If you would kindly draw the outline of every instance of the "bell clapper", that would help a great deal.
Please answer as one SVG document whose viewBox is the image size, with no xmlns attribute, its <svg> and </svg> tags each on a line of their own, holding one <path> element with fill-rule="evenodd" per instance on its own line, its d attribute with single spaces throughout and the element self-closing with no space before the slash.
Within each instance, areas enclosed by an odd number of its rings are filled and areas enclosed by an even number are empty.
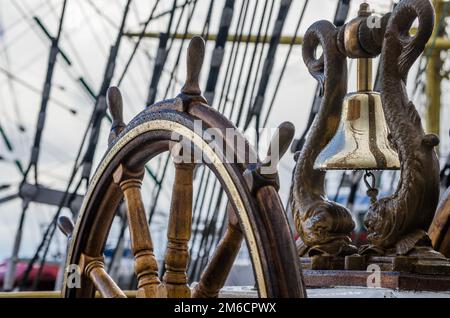
<svg viewBox="0 0 450 318">
<path fill-rule="evenodd" d="M 371 201 L 371 205 L 377 202 L 377 198 L 379 191 L 376 187 L 376 178 L 374 174 L 370 171 L 368 170 L 367 169 L 364 175 L 364 182 L 367 188 L 366 192 Z"/>
<path fill-rule="evenodd" d="M 357 92 L 363 92 L 372 91 L 372 59 L 368 58 L 357 58 Z M 377 201 L 377 197 L 379 192 L 377 188 L 375 187 L 376 183 L 376 179 L 374 174 L 370 170 L 366 170 L 364 176 L 364 182 L 367 188 L 366 192 L 372 204 L 373 204 Z"/>
</svg>

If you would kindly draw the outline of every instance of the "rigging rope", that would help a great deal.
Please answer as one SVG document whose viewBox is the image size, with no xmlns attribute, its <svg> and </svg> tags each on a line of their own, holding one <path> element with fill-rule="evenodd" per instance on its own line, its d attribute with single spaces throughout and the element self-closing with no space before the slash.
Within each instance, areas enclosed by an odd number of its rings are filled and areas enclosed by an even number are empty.
<svg viewBox="0 0 450 318">
<path fill-rule="evenodd" d="M 209 32 L 211 19 L 212 17 L 212 13 L 214 5 L 214 0 L 210 0 L 210 4 L 208 10 L 206 19 L 202 29 L 202 36 L 205 40 L 206 43 L 208 38 Z"/>
<path fill-rule="evenodd" d="M 111 48 L 109 58 L 107 63 L 103 80 L 89 124 L 85 132 L 73 169 L 68 185 L 56 212 L 52 220 L 44 233 L 43 238 L 34 255 L 28 264 L 20 285 L 20 289 L 24 287 L 35 262 L 36 262 L 42 249 L 45 248 L 40 264 L 38 273 L 35 279 L 34 286 L 37 286 L 41 276 L 50 244 L 56 230 L 56 224 L 64 203 L 69 194 L 70 188 L 79 168 L 83 168 L 80 181 L 77 186 L 73 191 L 71 197 L 76 193 L 83 180 L 87 182 L 90 175 L 95 148 L 98 140 L 101 120 L 106 113 L 106 92 L 110 85 L 115 69 L 115 63 L 123 34 L 126 20 L 129 10 L 130 4 L 132 0 L 128 0 L 125 7 L 120 28 L 117 35 L 115 43 Z M 86 152 L 80 164 L 77 163 L 78 159 L 81 154 L 82 150 L 89 128 L 91 132 Z"/>
<path fill-rule="evenodd" d="M 237 55 L 236 44 L 238 44 L 238 49 L 241 41 L 247 13 L 249 5 L 249 1 L 247 0 L 246 1 L 242 1 L 236 26 L 235 34 L 238 34 L 238 40 L 232 43 L 232 46 L 228 60 L 221 92 L 217 108 L 219 112 L 224 112 L 224 107 L 226 103 L 230 88 L 230 84 L 232 75 L 236 66 Z M 211 231 L 207 230 L 212 227 L 212 222 L 214 222 L 215 211 L 214 213 L 211 208 L 214 201 L 214 195 L 217 189 L 218 182 L 215 178 L 212 187 L 212 193 L 210 197 L 209 205 L 207 211 L 206 217 L 202 223 L 203 225 L 203 231 L 199 233 L 199 224 L 202 217 L 201 213 L 203 210 L 203 204 L 197 214 L 197 226 L 191 247 L 193 253 L 198 236 L 201 235 L 201 240 L 197 249 L 197 255 L 193 264 L 189 269 L 191 273 L 195 272 L 205 240 L 205 236 Z M 219 189 L 218 200 L 221 200 L 222 196 L 222 189 Z M 208 169 L 207 185 L 209 181 L 212 176 Z M 194 279 L 196 278 L 195 274 L 189 279 Z M 217 200 L 215 205 L 219 204 Z M 206 172 L 204 168 L 203 173 Z M 218 71 L 216 68 L 214 71 Z M 231 77 L 230 74 L 230 69 L 231 71 Z"/>
<path fill-rule="evenodd" d="M 60 37 L 62 32 L 62 28 L 64 19 L 67 0 L 64 0 L 62 8 L 62 12 L 60 18 L 56 37 L 52 38 L 52 43 L 49 56 L 47 72 L 46 79 L 44 84 L 41 103 L 35 135 L 33 146 L 32 148 L 30 161 L 25 171 L 24 180 L 25 181 L 29 172 L 32 167 L 34 167 L 35 178 L 35 182 L 37 185 L 38 181 L 37 167 L 39 156 L 40 148 L 40 144 L 42 136 L 42 132 L 44 128 L 46 116 L 46 111 L 51 91 L 51 84 L 53 76 L 53 73 L 56 62 L 56 57 L 60 51 L 58 47 Z"/>
<path fill-rule="evenodd" d="M 70 71 L 68 67 L 72 65 L 72 63 L 65 52 L 58 46 L 59 54 L 63 59 L 66 62 L 62 64 L 64 67 L 63 69 L 66 73 L 73 81 L 78 83 L 83 90 L 89 94 L 89 90 L 87 90 L 87 85 L 84 80 L 83 76 L 76 76 Z M 53 42 L 53 38 L 50 33 L 38 17 L 34 16 L 33 15 L 32 19 L 51 42 Z M 28 17 L 26 12 L 19 6 L 17 2 L 13 2 L 13 4 L 22 16 L 22 17 L 28 21 Z M 34 29 L 34 24 L 29 21 L 30 28 L 39 36 L 41 34 Z M 34 13 L 24 2 L 23 5 L 27 8 L 30 15 Z M 40 37 L 39 37 L 43 42 L 46 41 Z M 37 59 L 33 61 L 33 63 L 37 61 Z M 36 56 L 40 58 L 40 55 Z M 64 34 L 61 35 L 64 37 Z"/>
<path fill-rule="evenodd" d="M 148 18 L 144 24 L 144 25 L 136 43 L 130 56 L 119 78 L 117 86 L 120 87 L 121 84 L 135 55 L 140 44 L 145 34 L 147 28 L 149 24 L 153 19 L 154 14 L 157 7 L 160 1 L 161 0 L 157 0 L 154 5 Z"/>
<path fill-rule="evenodd" d="M 155 199 L 153 201 L 157 202 L 160 192 L 162 188 L 162 181 L 165 175 L 167 164 L 166 162 L 162 177 L 158 180 L 157 176 L 152 172 L 148 166 L 145 167 L 146 171 L 147 171 L 155 182 L 155 184 L 158 190 L 155 195 Z M 152 19 L 153 14 L 156 8 L 156 3 L 153 8 L 149 18 L 143 28 L 139 36 L 138 42 L 136 44 L 135 49 L 132 54 L 133 55 L 137 48 L 137 47 L 144 36 L 148 24 Z M 181 52 L 181 47 L 178 56 L 176 60 L 175 66 L 170 74 L 170 78 L 169 83 L 166 90 L 165 96 L 168 96 L 168 91 L 175 77 L 174 75 L 176 67 L 179 61 Z M 193 8 L 187 22 L 186 27 L 185 37 L 183 37 L 182 46 L 187 36 L 187 30 L 189 26 L 197 1 L 193 2 Z M 120 235 L 115 249 L 113 250 L 116 252 L 123 238 L 123 233 L 120 231 Z M 154 204 L 151 209 L 149 215 L 153 216 L 156 208 L 156 204 Z M 193 1 L 186 1 L 183 7 L 191 3 Z M 182 17 L 184 10 L 182 10 L 179 20 L 180 22 Z M 123 226 L 121 231 L 125 230 L 126 226 Z M 178 30 L 179 25 L 178 21 L 176 28 Z M 171 48 L 169 45 L 169 49 L 165 52 L 169 52 Z M 160 66 L 162 67 L 161 72 L 163 69 L 164 63 Z M 170 27 L 168 27 L 168 32 L 170 32 Z M 149 224 L 151 218 L 149 216 Z M 176 7 L 181 7 L 179 6 L 173 6 Z M 130 57 L 130 61 L 132 57 Z"/>
<path fill-rule="evenodd" d="M 218 80 L 218 76 L 222 65 L 225 50 L 225 46 L 231 23 L 233 16 L 235 0 L 226 0 L 222 12 L 218 31 L 214 49 L 212 53 L 209 71 L 204 95 L 210 106 L 214 104 L 214 95 Z M 197 240 L 201 218 L 201 211 L 203 211 L 206 195 L 209 184 L 212 179 L 210 177 L 211 171 L 203 166 L 199 168 L 202 169 L 200 180 L 198 186 L 199 190 L 194 201 L 193 210 L 193 236 L 191 245 L 189 255 L 193 255 L 194 248 Z"/>
<path fill-rule="evenodd" d="M 305 141 L 306 136 L 312 124 L 319 109 L 321 102 L 322 98 L 320 92 L 319 85 L 316 85 L 316 90 L 310 112 L 308 119 L 307 124 L 300 138 L 295 140 L 294 141 L 291 147 L 292 152 L 296 152 L 301 150 Z M 351 0 L 339 0 L 336 10 L 333 23 L 338 27 L 343 25 L 348 16 L 349 11 L 351 2 Z"/>
<path fill-rule="evenodd" d="M 229 81 L 230 70 L 232 66 L 232 61 L 236 59 L 235 48 L 236 50 L 236 43 L 241 41 L 242 37 L 239 33 L 242 33 L 244 23 L 242 22 L 245 18 L 244 13 L 247 13 L 248 5 L 248 0 L 243 0 L 240 9 L 238 19 L 236 27 L 235 34 L 239 34 L 238 37 L 238 41 L 233 41 L 229 57 L 228 58 L 227 66 L 225 72 L 220 96 L 217 108 L 218 112 L 223 112 L 222 106 L 224 98 L 226 103 L 228 96 L 224 95 L 226 91 L 226 86 Z M 215 106 L 212 103 L 211 106 Z"/>
<path fill-rule="evenodd" d="M 296 26 L 294 34 L 289 45 L 289 48 L 287 53 L 280 73 L 275 87 L 274 93 L 272 94 L 272 98 L 269 104 L 264 121 L 263 126 L 264 127 L 266 126 L 273 107 L 274 103 L 276 99 L 279 88 L 285 72 L 291 53 L 297 37 L 300 27 L 302 21 L 308 4 L 309 0 L 305 0 L 303 7 Z"/>
<path fill-rule="evenodd" d="M 170 157 L 171 156 L 167 155 L 162 170 L 162 175 L 159 179 L 158 183 L 152 194 L 152 204 L 150 208 L 148 223 L 150 224 L 156 209 L 159 197 L 163 186 L 162 182 L 166 174 Z M 187 37 L 189 26 L 191 21 L 197 4 L 197 0 L 192 3 L 192 9 L 188 16 L 183 37 L 184 39 Z M 184 10 L 182 12 L 177 23 L 175 33 L 176 33 L 181 21 Z M 171 74 L 173 74 L 173 70 L 178 66 L 179 57 L 177 57 L 177 61 L 174 66 Z M 175 76 L 171 76 L 167 87 L 170 87 L 171 83 Z M 166 93 L 163 97 L 163 100 L 167 98 L 168 89 L 166 89 Z M 167 51 L 167 55 L 171 49 L 172 45 L 170 45 Z M 182 50 L 184 46 L 180 45 L 179 54 Z M 174 38 L 172 41 L 173 42 Z M 150 90 L 149 93 L 150 95 Z"/>
<path fill-rule="evenodd" d="M 446 14 L 445 14 L 448 10 L 450 5 L 450 1 L 446 1 L 443 5 L 442 12 L 445 12 L 439 18 L 439 22 L 436 28 L 436 32 L 434 34 L 430 47 L 421 56 L 419 63 L 419 68 L 416 74 L 415 81 L 414 79 L 415 84 L 412 95 L 415 96 L 418 90 L 420 85 L 425 86 L 424 81 L 420 81 L 420 78 L 427 68 L 430 59 L 432 54 L 435 49 L 437 38 L 445 34 L 446 20 Z"/>
<path fill-rule="evenodd" d="M 158 84 L 161 77 L 162 70 L 167 58 L 168 52 L 166 49 L 174 17 L 177 4 L 177 0 L 173 0 L 172 9 L 167 27 L 166 32 L 160 34 L 159 43 L 155 62 L 147 98 L 146 105 L 152 105 L 155 101 L 157 90 Z M 182 16 L 184 11 L 184 6 L 183 11 L 180 15 L 180 17 Z"/>
<path fill-rule="evenodd" d="M 196 258 L 196 263 L 199 264 L 198 269 L 194 277 L 198 278 L 209 258 L 212 247 L 216 245 L 223 228 L 227 224 L 226 219 L 227 214 L 226 209 L 226 205 L 223 200 L 228 198 L 223 196 L 224 191 L 221 187 L 219 190 L 219 196 L 216 201 L 214 211 L 205 234 L 206 239 L 202 239 L 199 250 L 203 252 L 201 257 Z M 231 83 L 236 82 L 237 84 L 234 89 L 234 97 L 228 113 L 227 115 L 224 106 L 223 110 L 224 114 L 227 118 L 233 118 L 236 111 L 235 107 L 239 88 L 248 51 L 249 41 L 248 37 L 246 41 L 243 55 L 241 59 L 241 63 L 237 80 L 235 82 L 233 75 L 238 55 L 239 45 L 242 39 L 244 32 L 243 27 L 245 24 L 247 9 L 237 43 L 238 47 L 233 62 L 232 71 L 228 81 L 227 93 L 224 95 L 229 97 L 231 88 Z M 253 9 L 248 34 L 251 34 L 254 24 L 258 7 L 261 1 L 257 2 L 256 1 Z M 264 19 L 268 1 L 265 2 L 261 19 L 261 24 Z M 196 269 L 196 264 L 194 264 L 194 272 Z M 218 224 L 220 228 L 218 232 L 217 228 Z M 226 96 L 225 103 L 228 99 Z M 241 108 L 237 111 L 240 112 Z M 219 217 L 221 213 L 222 217 Z"/>
<path fill-rule="evenodd" d="M 1 136 L 8 151 L 12 153 L 14 152 L 14 148 L 11 142 L 1 124 L 0 122 L 0 136 Z M 14 159 L 13 161 L 15 165 L 23 177 L 24 171 L 23 167 L 21 163 L 18 159 Z M 0 159 L 0 160 L 4 160 L 2 159 Z"/>
<path fill-rule="evenodd" d="M 15 114 L 16 115 L 17 127 L 20 132 L 25 132 L 25 127 L 23 123 L 23 119 L 21 114 L 14 82 L 10 76 L 7 76 L 7 80 L 9 91 L 11 95 L 12 99 L 12 103 Z M 13 73 L 11 71 L 11 63 L 9 53 L 9 51 L 6 46 L 4 42 L 3 44 L 3 48 L 4 48 L 2 52 L 3 53 L 6 64 L 6 69 L 9 73 Z M 4 33 L 5 32 L 0 23 L 0 28 L 2 33 Z M 0 15 L 0 22 L 2 18 Z"/>
<path fill-rule="evenodd" d="M 21 185 L 26 182 L 28 174 L 32 167 L 34 167 L 34 174 L 35 184 L 38 185 L 38 172 L 37 168 L 42 132 L 44 128 L 46 116 L 46 111 L 50 95 L 52 78 L 57 56 L 59 52 L 58 46 L 60 37 L 62 32 L 62 28 L 66 9 L 67 0 L 64 0 L 62 6 L 62 10 L 59 21 L 57 33 L 56 37 L 52 38 L 52 42 L 48 60 L 48 65 L 46 77 L 43 89 L 42 97 L 35 135 L 34 142 L 32 148 L 30 161 L 24 172 Z M 20 247 L 25 216 L 29 205 L 30 199 L 25 199 L 23 204 L 15 239 L 11 258 L 8 264 L 8 269 L 4 281 L 4 289 L 9 290 L 13 287 L 17 262 L 18 258 L 18 254 Z"/>
<path fill-rule="evenodd" d="M 255 96 L 254 95 L 258 80 L 258 77 L 260 77 L 260 70 L 264 53 L 266 50 L 266 45 L 268 36 L 268 32 L 271 21 L 271 18 L 273 13 L 275 2 L 276 1 L 272 0 L 270 9 L 269 10 L 269 16 L 265 26 L 264 33 L 262 41 L 262 43 L 260 51 L 258 55 L 258 59 L 257 66 L 253 82 L 251 91 L 249 95 L 249 99 L 247 108 L 247 112 L 251 109 L 252 105 L 253 105 Z M 241 117 L 241 115 L 239 119 L 238 120 L 240 124 Z M 242 108 L 243 112 L 244 108 Z"/>
<path fill-rule="evenodd" d="M 63 34 L 63 38 L 69 45 L 75 57 L 77 62 L 80 66 L 80 68 L 86 75 L 88 79 L 91 84 L 93 82 L 93 78 L 90 74 L 89 70 L 85 63 L 83 58 L 80 56 L 76 47 L 73 42 L 72 43 L 71 37 L 66 34 Z M 48 2 L 46 2 L 54 16 L 57 17 L 57 13 L 55 11 L 54 7 Z M 81 77 L 80 80 L 82 79 L 84 82 L 84 78 Z"/>
<path fill-rule="evenodd" d="M 160 39 L 155 66 L 155 69 L 162 72 L 165 63 L 166 63 L 168 55 L 171 50 L 175 40 L 175 36 L 181 23 L 186 6 L 183 6 L 178 20 L 175 26 L 175 31 L 168 49 L 166 51 L 168 36 L 169 38 L 171 25 L 173 21 L 173 17 L 171 14 L 171 20 L 167 29 L 166 34 L 161 34 Z M 186 1 L 184 5 L 192 5 L 191 11 L 189 12 L 185 27 L 185 30 L 176 60 L 171 72 L 170 76 L 163 99 L 166 99 L 171 85 L 174 80 L 174 74 L 179 62 L 184 42 L 187 37 L 190 24 L 195 11 L 198 0 L 191 2 Z M 153 217 L 155 213 L 159 198 L 163 185 L 163 181 L 167 172 L 170 159 L 170 155 L 167 155 L 162 170 L 162 174 L 153 191 L 151 200 L 152 204 L 149 211 L 148 224 L 150 225 Z M 150 98 L 156 98 L 156 88 L 160 79 L 160 75 L 157 79 L 153 76 L 150 84 L 148 96 Z M 134 288 L 136 284 L 136 277 L 134 274 L 129 284 L 130 288 Z M 175 0 L 172 9 L 176 8 L 176 2 Z M 152 105 L 147 100 L 147 107 Z M 165 271 L 163 267 L 161 271 Z M 160 42 L 162 38 L 163 43 Z"/>
<path fill-rule="evenodd" d="M 235 0 L 226 0 L 225 4 L 223 8 L 216 40 L 214 49 L 212 53 L 206 86 L 204 95 L 210 106 L 214 104 L 215 89 L 216 88 L 220 70 L 222 65 L 225 50 L 225 46 L 229 32 L 230 27 L 233 16 Z"/>
<path fill-rule="evenodd" d="M 256 117 L 256 132 L 258 137 L 259 120 L 261 113 L 269 80 L 272 73 L 273 66 L 275 61 L 275 56 L 278 46 L 284 24 L 292 2 L 291 0 L 283 1 L 280 5 L 279 10 L 272 33 L 272 37 L 271 37 L 268 51 L 265 60 L 259 84 L 259 87 L 252 107 L 247 115 L 247 118 L 244 125 L 244 129 L 248 128 L 249 125 L 253 117 Z"/>
<path fill-rule="evenodd" d="M 263 28 L 264 23 L 267 10 L 268 0 L 266 0 L 264 5 L 262 17 L 259 26 L 253 49 L 251 60 L 244 87 L 239 110 L 235 121 L 238 128 L 241 122 L 243 112 L 248 91 L 249 93 L 248 87 L 250 84 L 250 80 L 253 72 L 254 64 L 256 60 L 256 54 L 260 44 L 264 47 L 264 45 L 267 35 L 267 33 L 275 2 L 274 0 L 271 1 L 271 5 L 269 11 L 268 19 L 266 23 L 263 42 L 261 44 L 261 35 Z M 263 49 L 261 49 L 258 62 L 252 91 L 249 95 L 249 104 L 251 104 L 251 100 L 256 82 L 256 78 L 258 74 L 259 70 L 259 66 L 261 59 Z"/>
<path fill-rule="evenodd" d="M 0 72 L 4 74 L 9 77 L 17 83 L 26 88 L 30 91 L 37 94 L 41 95 L 41 93 L 42 93 L 40 89 L 34 86 L 23 79 L 16 76 L 0 66 Z M 49 101 L 63 109 L 66 110 L 72 114 L 76 115 L 78 111 L 72 108 L 68 105 L 57 99 L 53 97 L 49 97 Z"/>
<path fill-rule="evenodd" d="M 193 2 L 191 11 L 185 26 L 185 31 L 182 37 L 180 45 L 180 49 L 178 51 L 176 59 L 172 70 L 170 73 L 169 80 L 169 84 L 166 88 L 164 95 L 166 99 L 169 93 L 170 84 L 173 83 L 174 75 L 178 67 L 182 52 L 183 52 L 183 47 L 187 39 L 189 26 L 192 20 L 192 17 L 196 7 L 198 1 L 194 1 L 196 2 Z M 175 40 L 175 38 L 173 38 L 170 47 L 171 47 Z"/>
<path fill-rule="evenodd" d="M 223 204 L 223 189 L 220 188 L 218 196 L 215 201 L 213 197 L 208 208 L 208 214 L 204 223 L 204 228 L 200 245 L 197 249 L 197 256 L 193 264 L 190 269 L 191 276 L 191 280 L 197 280 L 203 268 L 206 264 L 212 247 L 217 244 L 226 225 L 226 205 Z M 233 105 L 229 112 L 231 117 L 236 110 Z M 261 21 L 262 24 L 264 20 L 265 11 L 267 7 L 267 3 L 266 3 Z M 212 202 L 216 201 L 212 213 L 211 212 Z M 229 95 L 230 84 L 228 87 L 225 96 Z M 235 97 L 237 94 L 238 86 L 236 86 L 236 92 Z M 227 80 L 232 81 L 232 76 Z M 245 62 L 245 53 L 243 59 Z M 215 183 L 215 185 L 213 189 L 217 188 Z M 217 228 L 217 224 L 219 224 L 219 229 Z"/>
</svg>

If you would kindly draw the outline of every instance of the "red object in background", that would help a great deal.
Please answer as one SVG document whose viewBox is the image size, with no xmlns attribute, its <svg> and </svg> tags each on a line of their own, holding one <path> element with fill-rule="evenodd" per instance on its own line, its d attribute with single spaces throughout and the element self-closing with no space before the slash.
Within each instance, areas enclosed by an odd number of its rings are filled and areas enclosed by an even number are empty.
<svg viewBox="0 0 450 318">
<path fill-rule="evenodd" d="M 58 274 L 59 268 L 59 263 L 46 263 L 43 268 L 37 290 L 53 290 L 56 279 Z M 16 270 L 15 281 L 14 286 L 16 287 L 21 281 L 28 265 L 28 260 L 20 260 L 17 264 Z M 30 273 L 27 281 L 25 285 L 25 289 L 31 288 L 39 270 L 39 264 L 35 264 L 32 269 Z M 3 260 L 5 261 L 0 262 L 0 288 L 2 288 L 4 280 L 8 265 L 8 260 Z"/>
<path fill-rule="evenodd" d="M 368 244 L 367 237 L 367 232 L 365 231 L 354 231 L 351 233 L 351 237 L 353 244 L 355 244 L 358 246 L 364 245 Z"/>
</svg>

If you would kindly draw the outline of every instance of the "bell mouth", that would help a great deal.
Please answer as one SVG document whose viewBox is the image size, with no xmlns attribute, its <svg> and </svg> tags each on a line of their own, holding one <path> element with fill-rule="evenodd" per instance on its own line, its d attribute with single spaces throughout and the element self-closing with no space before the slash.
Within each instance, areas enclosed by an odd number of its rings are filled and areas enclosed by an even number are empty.
<svg viewBox="0 0 450 318">
<path fill-rule="evenodd" d="M 313 167 L 316 170 L 320 170 L 324 171 L 329 170 L 345 170 L 360 171 L 369 170 L 374 171 L 381 170 L 400 170 L 400 163 L 391 165 L 378 165 L 373 163 L 372 160 L 362 160 L 359 158 L 349 158 L 344 155 L 342 156 L 335 156 L 329 159 L 331 160 L 316 160 Z M 393 162 L 397 158 L 392 158 Z"/>
<path fill-rule="evenodd" d="M 392 171 L 399 170 L 401 169 L 398 167 L 375 168 L 369 167 L 363 168 L 359 167 L 361 168 L 341 167 L 328 167 L 321 168 L 317 166 L 314 166 L 315 171 L 316 170 L 325 171 L 332 171 L 330 170 L 339 171 L 345 171 L 343 170 L 350 171 L 384 171 L 388 170 Z"/>
<path fill-rule="evenodd" d="M 326 146 L 322 150 L 317 157 L 314 164 L 314 169 L 321 170 L 400 170 L 400 163 L 397 152 L 393 148 L 388 139 L 388 130 L 381 102 L 380 94 L 375 92 L 358 92 L 346 96 L 344 100 L 340 122 L 337 130 L 334 136 Z"/>
</svg>

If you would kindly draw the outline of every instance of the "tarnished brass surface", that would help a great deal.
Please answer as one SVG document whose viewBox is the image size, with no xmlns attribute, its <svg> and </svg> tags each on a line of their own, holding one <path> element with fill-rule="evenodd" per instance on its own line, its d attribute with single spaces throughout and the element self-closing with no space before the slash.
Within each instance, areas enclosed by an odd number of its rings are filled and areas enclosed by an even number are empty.
<svg viewBox="0 0 450 318">
<path fill-rule="evenodd" d="M 344 25 L 338 28 L 337 43 L 340 52 L 350 58 L 367 58 L 374 57 L 380 54 L 381 50 L 382 39 L 389 15 L 388 14 L 379 19 L 371 14 L 369 6 L 367 3 L 362 3 L 358 12 L 358 16 L 348 22 Z"/>
<path fill-rule="evenodd" d="M 391 133 L 391 140 L 399 154 L 401 165 L 401 174 L 397 189 L 393 195 L 382 199 L 371 205 L 364 222 L 368 230 L 368 240 L 372 245 L 362 250 L 363 253 L 391 253 L 399 255 L 422 254 L 427 255 L 436 253 L 431 248 L 431 242 L 426 232 L 432 220 L 437 206 L 439 195 L 439 162 L 434 147 L 439 144 L 439 139 L 436 135 L 424 133 L 420 117 L 413 104 L 409 99 L 406 92 L 406 80 L 408 72 L 413 64 L 423 51 L 427 42 L 431 35 L 434 23 L 434 10 L 429 0 L 403 0 L 394 10 L 389 20 L 384 39 L 381 57 L 381 69 L 383 75 L 381 79 L 381 97 L 387 123 Z M 409 31 L 412 24 L 417 17 L 419 21 L 419 28 L 416 36 L 410 36 Z"/>
<path fill-rule="evenodd" d="M 360 58 L 358 59 L 357 60 L 357 91 L 360 92 L 372 91 L 373 89 L 372 78 L 372 59 L 368 58 Z"/>
<path fill-rule="evenodd" d="M 344 101 L 339 127 L 335 135 L 330 142 L 322 151 L 317 158 L 314 165 L 314 169 L 334 170 L 375 170 L 400 169 L 400 163 L 397 154 L 388 141 L 388 131 L 381 102 L 380 94 L 375 92 L 359 92 L 347 95 Z"/>
<path fill-rule="evenodd" d="M 318 156 L 314 165 L 314 169 L 331 170 L 375 170 L 400 169 L 400 163 L 397 154 L 390 144 L 388 137 L 388 131 L 379 93 L 372 91 L 372 60 L 368 58 L 357 58 L 357 92 L 348 94 L 343 101 L 342 110 L 339 126 L 336 133 L 331 140 Z M 363 3 L 360 7 L 357 19 L 351 20 L 345 28 L 346 32 L 344 42 L 345 46 L 355 46 L 351 43 L 359 43 L 360 37 L 358 32 L 350 32 L 354 28 L 359 28 L 361 24 L 369 23 L 365 19 L 370 15 L 368 4 Z M 345 49 L 349 58 L 355 55 L 348 53 L 353 49 Z"/>
</svg>

